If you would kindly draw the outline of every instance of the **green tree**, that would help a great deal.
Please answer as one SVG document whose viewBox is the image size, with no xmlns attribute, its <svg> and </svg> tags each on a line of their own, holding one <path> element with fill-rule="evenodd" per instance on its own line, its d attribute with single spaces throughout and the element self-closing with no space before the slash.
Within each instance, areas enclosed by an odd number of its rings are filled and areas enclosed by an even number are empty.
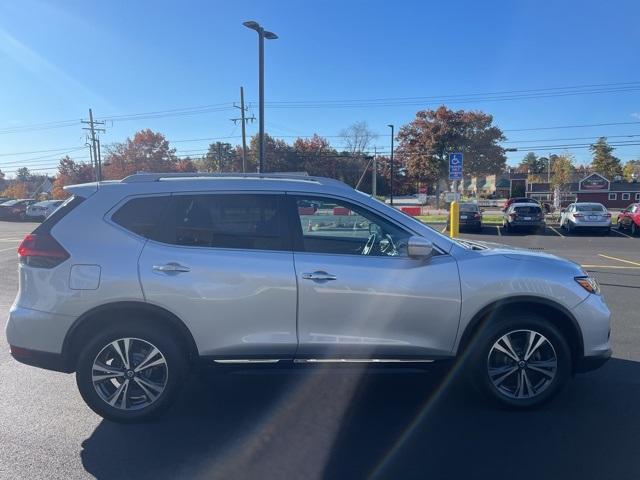
<svg viewBox="0 0 640 480">
<path fill-rule="evenodd" d="M 592 170 L 606 177 L 611 180 L 617 175 L 622 175 L 622 168 L 620 160 L 612 154 L 614 148 L 607 143 L 606 137 L 600 137 L 596 143 L 590 146 L 591 151 L 593 156 L 591 166 Z"/>
<path fill-rule="evenodd" d="M 533 152 L 528 152 L 523 158 L 518 166 L 518 171 L 525 173 L 526 172 L 537 174 L 541 173 L 546 167 L 541 158 L 540 158 Z"/>
<path fill-rule="evenodd" d="M 229 172 L 234 170 L 235 166 L 235 160 L 236 152 L 234 148 L 231 144 L 222 142 L 216 142 L 209 145 L 208 152 L 198 164 L 199 170 L 206 172 Z"/>
<path fill-rule="evenodd" d="M 16 172 L 16 179 L 20 182 L 28 182 L 31 178 L 31 174 L 28 168 L 26 167 L 20 167 Z"/>
<path fill-rule="evenodd" d="M 283 140 L 276 139 L 265 133 L 265 152 L 264 167 L 266 172 L 285 172 L 296 171 L 299 169 L 296 161 L 294 149 Z M 258 150 L 259 144 L 258 135 L 254 135 L 250 140 L 247 150 L 247 163 L 246 172 L 256 172 L 258 163 Z"/>
</svg>

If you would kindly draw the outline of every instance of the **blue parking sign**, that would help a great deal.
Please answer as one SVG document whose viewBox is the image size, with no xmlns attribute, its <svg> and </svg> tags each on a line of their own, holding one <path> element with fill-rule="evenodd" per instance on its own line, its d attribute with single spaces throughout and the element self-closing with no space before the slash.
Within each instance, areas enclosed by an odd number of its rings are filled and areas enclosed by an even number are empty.
<svg viewBox="0 0 640 480">
<path fill-rule="evenodd" d="M 449 153 L 449 180 L 463 180 L 463 153 Z"/>
</svg>

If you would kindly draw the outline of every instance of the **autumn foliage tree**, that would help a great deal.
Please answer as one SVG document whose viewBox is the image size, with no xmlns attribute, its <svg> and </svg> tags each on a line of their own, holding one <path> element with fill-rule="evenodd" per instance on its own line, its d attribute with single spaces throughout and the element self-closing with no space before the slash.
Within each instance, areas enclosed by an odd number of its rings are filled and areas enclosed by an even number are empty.
<svg viewBox="0 0 640 480">
<path fill-rule="evenodd" d="M 54 199 L 62 199 L 70 196 L 63 188 L 63 186 L 90 182 L 95 180 L 95 173 L 92 165 L 82 162 L 76 162 L 67 155 L 60 160 L 58 167 L 58 174 L 53 184 L 52 195 Z"/>
<path fill-rule="evenodd" d="M 102 169 L 104 179 L 120 179 L 132 174 L 140 172 L 163 172 L 196 171 L 190 159 L 185 162 L 180 160 L 164 135 L 149 129 L 138 131 L 132 138 L 128 138 L 125 142 L 116 144 L 110 148 Z"/>
<path fill-rule="evenodd" d="M 397 136 L 399 143 L 397 151 L 407 169 L 409 175 L 418 181 L 432 183 L 447 177 L 447 153 L 460 152 L 464 153 L 464 175 L 477 175 L 497 173 L 503 170 L 506 164 L 505 150 L 498 143 L 505 140 L 502 130 L 493 125 L 492 116 L 479 111 L 450 110 L 443 105 L 436 110 L 426 110 L 418 111 L 414 120 L 401 128 Z"/>
<path fill-rule="evenodd" d="M 28 198 L 29 194 L 27 186 L 25 182 L 21 181 L 15 181 L 10 185 L 2 192 L 2 196 L 9 197 L 9 198 L 18 199 Z"/>
</svg>

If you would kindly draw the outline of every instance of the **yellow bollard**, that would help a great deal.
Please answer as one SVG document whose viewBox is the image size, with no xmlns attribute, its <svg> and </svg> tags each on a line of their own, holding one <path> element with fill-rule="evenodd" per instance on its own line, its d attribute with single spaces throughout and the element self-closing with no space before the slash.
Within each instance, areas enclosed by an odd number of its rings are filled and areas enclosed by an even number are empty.
<svg viewBox="0 0 640 480">
<path fill-rule="evenodd" d="M 457 201 L 453 201 L 450 205 L 449 220 L 449 230 L 451 238 L 457 238 L 459 235 L 459 205 Z"/>
</svg>

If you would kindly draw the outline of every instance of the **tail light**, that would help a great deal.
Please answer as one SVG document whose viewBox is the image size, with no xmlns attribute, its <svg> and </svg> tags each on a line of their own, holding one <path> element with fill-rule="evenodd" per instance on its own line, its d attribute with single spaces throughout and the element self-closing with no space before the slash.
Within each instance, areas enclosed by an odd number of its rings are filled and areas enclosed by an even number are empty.
<svg viewBox="0 0 640 480">
<path fill-rule="evenodd" d="M 611 213 L 605 213 L 603 216 L 607 218 L 611 218 Z"/>
<path fill-rule="evenodd" d="M 18 252 L 20 263 L 34 267 L 41 268 L 52 268 L 62 263 L 70 257 L 69 253 L 49 234 L 29 234 L 24 239 L 18 248 Z"/>
<path fill-rule="evenodd" d="M 575 213 L 573 216 L 576 218 L 580 218 L 583 217 L 583 214 L 579 213 Z"/>
</svg>

